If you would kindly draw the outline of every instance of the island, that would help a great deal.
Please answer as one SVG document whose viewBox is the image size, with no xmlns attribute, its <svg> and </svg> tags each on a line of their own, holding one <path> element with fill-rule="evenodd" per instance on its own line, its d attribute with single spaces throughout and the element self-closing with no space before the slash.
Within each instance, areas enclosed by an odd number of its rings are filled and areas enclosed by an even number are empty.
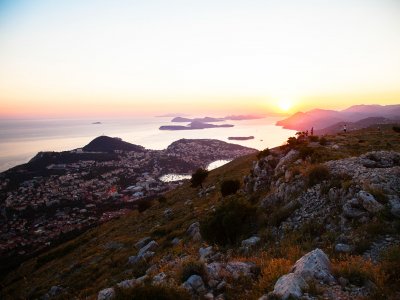
<svg viewBox="0 0 400 300">
<path fill-rule="evenodd" d="M 102 123 L 98 121 L 99 122 L 94 122 L 91 124 L 97 125 L 102 124 Z"/>
<path fill-rule="evenodd" d="M 228 137 L 228 140 L 240 140 L 238 141 L 245 140 L 249 140 L 254 139 L 254 136 L 249 136 L 247 137 Z"/>
<path fill-rule="evenodd" d="M 202 122 L 198 121 L 194 121 L 187 125 L 186 126 L 180 125 L 169 125 L 161 126 L 160 125 L 159 130 L 169 130 L 173 131 L 182 130 L 194 130 L 212 128 L 225 128 L 234 127 L 234 125 L 228 124 L 216 125 Z"/>
</svg>

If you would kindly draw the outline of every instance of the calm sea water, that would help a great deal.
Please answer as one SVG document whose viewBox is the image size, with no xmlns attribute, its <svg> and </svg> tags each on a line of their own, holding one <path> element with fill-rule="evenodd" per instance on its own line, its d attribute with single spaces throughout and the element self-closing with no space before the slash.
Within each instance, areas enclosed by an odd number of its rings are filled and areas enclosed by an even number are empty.
<svg viewBox="0 0 400 300">
<path fill-rule="evenodd" d="M 96 119 L 73 119 L 11 120 L 0 120 L 0 172 L 14 166 L 26 162 L 40 151 L 57 151 L 70 150 L 82 147 L 98 136 L 105 135 L 121 138 L 125 141 L 143 146 L 149 149 L 163 150 L 174 141 L 182 138 L 193 139 L 211 138 L 254 148 L 261 150 L 270 147 L 281 145 L 289 136 L 293 136 L 295 132 L 274 125 L 279 118 L 269 117 L 263 119 L 236 121 L 226 121 L 236 126 L 229 128 L 215 128 L 199 130 L 179 131 L 161 131 L 157 128 L 163 125 L 171 125 L 171 118 L 148 117 L 144 118 Z M 254 140 L 240 141 L 229 141 L 228 136 L 255 136 Z M 93 122 L 101 122 L 101 124 L 93 124 Z"/>
</svg>

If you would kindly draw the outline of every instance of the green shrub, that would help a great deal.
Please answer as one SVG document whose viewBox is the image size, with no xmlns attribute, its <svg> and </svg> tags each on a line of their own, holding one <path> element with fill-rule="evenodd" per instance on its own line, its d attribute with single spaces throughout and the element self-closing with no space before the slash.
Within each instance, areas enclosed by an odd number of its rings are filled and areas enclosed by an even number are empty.
<svg viewBox="0 0 400 300">
<path fill-rule="evenodd" d="M 221 185 L 221 193 L 223 197 L 234 194 L 239 190 L 240 186 L 240 181 L 238 180 L 225 180 L 227 181 L 223 181 Z"/>
<path fill-rule="evenodd" d="M 248 236 L 254 230 L 257 225 L 257 210 L 255 206 L 241 199 L 234 198 L 232 199 L 226 200 L 208 217 L 200 222 L 200 228 L 202 236 L 209 242 L 223 246 L 236 244 L 240 238 Z"/>
<path fill-rule="evenodd" d="M 300 158 L 304 160 L 309 157 L 315 152 L 313 148 L 305 146 L 301 146 L 299 149 L 299 154 Z"/>
<path fill-rule="evenodd" d="M 200 168 L 198 169 L 197 169 L 195 173 L 193 173 L 190 181 L 193 188 L 194 187 L 198 187 L 198 186 L 202 187 L 202 184 L 204 180 L 205 180 L 208 175 L 209 172 L 207 170 Z"/>
<path fill-rule="evenodd" d="M 310 136 L 308 137 L 310 142 L 318 142 L 319 141 L 319 137 L 317 136 Z"/>
<path fill-rule="evenodd" d="M 398 126 L 393 126 L 392 128 L 395 132 L 400 133 L 400 127 Z"/>
<path fill-rule="evenodd" d="M 267 225 L 274 226 L 278 226 L 284 221 L 296 210 L 300 207 L 300 206 L 299 202 L 295 201 L 285 206 L 274 209 L 268 216 L 267 221 Z"/>
<path fill-rule="evenodd" d="M 190 276 L 194 275 L 198 275 L 204 279 L 202 280 L 206 280 L 207 274 L 205 268 L 204 263 L 201 262 L 197 260 L 191 260 L 184 263 L 183 264 L 178 272 L 179 278 L 179 279 L 182 283 L 186 281 Z"/>
<path fill-rule="evenodd" d="M 321 182 L 330 178 L 330 174 L 329 170 L 326 166 L 322 165 L 314 165 L 308 172 L 308 183 L 309 187 L 313 186 Z"/>
<path fill-rule="evenodd" d="M 323 146 L 326 146 L 328 142 L 326 138 L 325 137 L 321 137 L 319 141 L 319 144 Z"/>
<path fill-rule="evenodd" d="M 259 160 L 265 157 L 266 157 L 271 154 L 270 150 L 267 148 L 261 151 L 257 154 L 257 159 Z"/>
<path fill-rule="evenodd" d="M 185 291 L 181 289 L 174 287 L 170 287 L 162 285 L 146 285 L 142 286 L 137 286 L 133 288 L 127 289 L 116 288 L 116 295 L 115 299 L 118 300 L 170 300 L 180 299 L 187 300 L 191 299 L 189 294 Z"/>
<path fill-rule="evenodd" d="M 387 275 L 390 282 L 398 286 L 400 285 L 400 245 L 396 245 L 389 247 L 387 250 L 382 253 L 382 268 L 383 270 Z"/>
</svg>

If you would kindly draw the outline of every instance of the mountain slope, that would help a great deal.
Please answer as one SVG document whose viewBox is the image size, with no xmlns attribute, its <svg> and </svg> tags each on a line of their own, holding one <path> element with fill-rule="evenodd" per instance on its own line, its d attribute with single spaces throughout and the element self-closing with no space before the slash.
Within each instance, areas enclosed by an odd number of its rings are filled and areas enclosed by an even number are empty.
<svg viewBox="0 0 400 300">
<path fill-rule="evenodd" d="M 327 254 L 332 264 L 332 280 L 330 284 L 311 280 L 307 291 L 310 297 L 327 299 L 368 297 L 396 299 L 399 288 L 395 258 L 379 254 L 378 250 L 397 251 L 396 244 L 399 238 L 397 213 L 394 208 L 399 195 L 397 179 L 400 169 L 400 137 L 386 124 L 380 131 L 365 129 L 344 135 L 328 136 L 319 144 L 314 137 L 309 141 L 298 139 L 297 143 L 267 151 L 258 159 L 253 155 L 240 158 L 211 172 L 205 181 L 203 190 L 191 188 L 188 183 L 166 194 L 143 213 L 135 212 L 104 224 L 23 264 L 20 268 L 1 280 L 3 299 L 37 298 L 50 293 L 52 285 L 61 288 L 59 297 L 95 299 L 102 289 L 114 287 L 125 280 L 135 278 L 135 284 L 145 274 L 144 280 L 156 285 L 157 280 L 176 290 L 188 279 L 181 274 L 200 274 L 203 284 L 199 281 L 197 293 L 212 291 L 215 297 L 222 295 L 227 299 L 256 299 L 273 290 L 277 279 L 289 271 L 298 258 L 318 247 Z M 238 202 L 254 208 L 251 223 L 255 225 L 231 244 L 209 244 L 205 237 L 220 230 L 219 207 L 228 208 L 222 216 L 230 231 L 226 234 L 235 234 L 247 221 L 236 222 L 234 216 L 241 212 L 228 204 Z M 132 263 L 138 255 L 137 242 L 147 236 L 158 244 L 147 253 L 152 256 L 138 264 Z M 222 183 L 228 180 L 240 180 L 243 190 L 222 200 L 219 189 Z M 204 232 L 204 225 L 214 221 L 213 232 Z M 370 193 L 376 202 L 361 199 L 366 195 L 362 191 Z M 378 260 L 376 265 L 363 260 L 363 256 Z M 193 225 L 200 221 L 200 231 Z M 250 237 L 255 237 L 250 241 L 240 242 Z M 199 238 L 198 232 L 204 237 L 202 242 Z M 116 287 L 114 292 L 121 293 Z"/>
</svg>

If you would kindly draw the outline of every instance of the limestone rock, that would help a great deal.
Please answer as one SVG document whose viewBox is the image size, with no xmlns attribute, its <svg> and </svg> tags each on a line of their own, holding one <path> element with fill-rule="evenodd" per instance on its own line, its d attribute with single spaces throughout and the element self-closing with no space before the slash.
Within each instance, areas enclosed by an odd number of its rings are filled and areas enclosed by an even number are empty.
<svg viewBox="0 0 400 300">
<path fill-rule="evenodd" d="M 140 256 L 149 251 L 153 251 L 154 250 L 158 247 L 158 243 L 156 241 L 152 240 L 146 244 L 147 245 L 143 247 L 139 250 L 138 255 L 139 256 Z"/>
<path fill-rule="evenodd" d="M 253 248 L 259 244 L 261 240 L 259 237 L 255 236 L 249 238 L 245 240 L 244 239 L 241 243 L 241 246 L 247 248 Z"/>
<path fill-rule="evenodd" d="M 393 197 L 389 200 L 390 206 L 391 207 L 390 211 L 395 217 L 400 218 L 400 200 L 397 196 Z"/>
<path fill-rule="evenodd" d="M 293 273 L 298 274 L 307 280 L 317 279 L 318 280 L 322 280 L 328 283 L 334 281 L 334 277 L 331 273 L 331 267 L 330 262 L 328 256 L 320 249 L 318 248 L 310 252 L 305 255 L 296 262 L 292 270 Z"/>
<path fill-rule="evenodd" d="M 196 241 L 201 241 L 202 239 L 200 232 L 200 223 L 198 222 L 194 222 L 196 223 L 192 223 L 187 230 L 187 234 L 191 237 L 193 241 L 198 242 Z"/>
<path fill-rule="evenodd" d="M 135 246 L 138 250 L 142 248 L 146 245 L 151 241 L 151 238 L 149 237 L 145 237 L 143 238 L 136 243 Z"/>
<path fill-rule="evenodd" d="M 204 283 L 202 279 L 199 275 L 191 275 L 187 280 L 182 286 L 184 288 L 190 292 L 192 294 L 198 295 L 202 295 L 206 293 L 206 289 Z"/>
<path fill-rule="evenodd" d="M 162 272 L 153 277 L 152 283 L 156 285 L 160 285 L 165 283 L 167 276 L 164 272 Z"/>
<path fill-rule="evenodd" d="M 335 251 L 341 253 L 348 253 L 352 251 L 352 247 L 350 245 L 346 244 L 339 243 L 335 245 Z"/>
<path fill-rule="evenodd" d="M 114 288 L 108 288 L 101 290 L 98 294 L 97 300 L 111 300 L 115 298 L 115 292 Z"/>
<path fill-rule="evenodd" d="M 247 277 L 254 277 L 258 272 L 257 267 L 254 263 L 250 262 L 233 261 L 226 264 L 226 271 L 235 279 L 237 279 L 242 276 Z"/>
<path fill-rule="evenodd" d="M 204 260 L 208 257 L 213 254 L 212 246 L 210 246 L 205 248 L 201 247 L 199 250 L 199 252 L 200 260 Z"/>
<path fill-rule="evenodd" d="M 279 278 L 274 287 L 274 291 L 268 296 L 277 296 L 284 300 L 291 298 L 289 297 L 296 298 L 300 298 L 303 294 L 302 290 L 306 289 L 308 286 L 305 280 L 300 276 L 294 273 L 290 273 Z"/>
<path fill-rule="evenodd" d="M 360 191 L 358 194 L 358 196 L 360 200 L 362 205 L 368 212 L 372 213 L 376 213 L 383 209 L 385 207 L 384 206 L 375 200 L 374 196 L 365 191 Z"/>
</svg>

